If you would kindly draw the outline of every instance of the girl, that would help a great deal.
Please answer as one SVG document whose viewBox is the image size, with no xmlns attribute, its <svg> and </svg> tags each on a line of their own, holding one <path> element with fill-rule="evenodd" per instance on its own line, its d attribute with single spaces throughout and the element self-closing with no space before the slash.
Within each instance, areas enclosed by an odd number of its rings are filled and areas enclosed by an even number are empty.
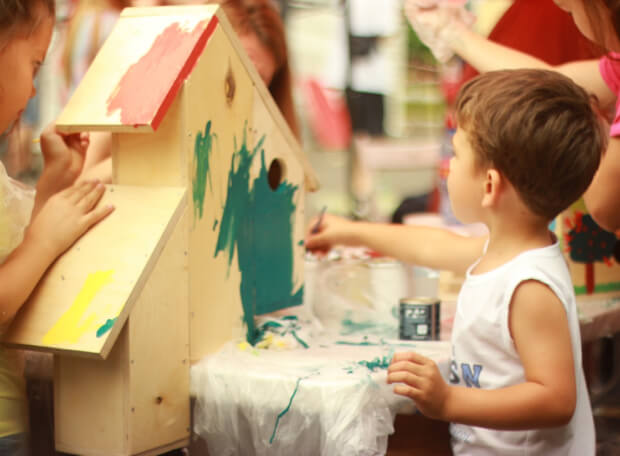
<svg viewBox="0 0 620 456">
<path fill-rule="evenodd" d="M 583 35 L 608 51 L 608 55 L 602 58 L 573 62 L 553 67 L 536 58 L 492 42 L 470 30 L 462 21 L 459 14 L 453 14 L 435 6 L 440 3 L 436 0 L 406 0 L 406 14 L 419 36 L 429 36 L 439 41 L 432 44 L 448 47 L 479 71 L 483 72 L 502 69 L 529 68 L 553 69 L 571 78 L 597 97 L 603 108 L 615 108 L 616 113 L 610 130 L 611 138 L 593 182 L 584 196 L 588 209 L 598 224 L 610 231 L 620 230 L 620 213 L 617 209 L 617 196 L 620 192 L 620 110 L 618 104 L 618 95 L 620 91 L 620 53 L 620 20 L 620 0 L 554 0 L 555 4 L 570 14 L 577 27 Z"/>
<path fill-rule="evenodd" d="M 63 136 L 50 127 L 41 134 L 41 145 L 45 166 L 38 183 L 30 225 L 17 237 L 8 250 L 12 250 L 0 265 L 0 335 L 10 322 L 51 263 L 88 229 L 113 211 L 113 207 L 96 207 L 104 191 L 103 185 L 97 182 L 86 182 L 77 186 L 71 186 L 81 170 L 84 154 L 88 144 L 87 136 L 78 134 Z M 18 120 L 28 101 L 35 93 L 33 80 L 45 57 L 51 39 L 54 22 L 54 0 L 0 0 L 0 114 L 0 132 L 9 131 Z M 0 455 L 23 455 L 27 453 L 26 436 L 26 404 L 24 384 L 16 364 L 15 356 L 7 350 L 0 348 Z M 4 223 L 0 230 L 0 243 L 6 245 L 11 229 L 7 222 L 14 216 L 10 197 L 17 185 L 8 178 L 4 169 L 0 164 L 0 214 Z"/>
</svg>

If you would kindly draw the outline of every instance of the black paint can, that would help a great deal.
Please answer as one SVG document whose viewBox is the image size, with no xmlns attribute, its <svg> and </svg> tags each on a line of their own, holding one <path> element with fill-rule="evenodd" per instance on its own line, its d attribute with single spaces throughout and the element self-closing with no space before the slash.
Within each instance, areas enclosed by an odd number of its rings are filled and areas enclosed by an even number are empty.
<svg viewBox="0 0 620 456">
<path fill-rule="evenodd" d="M 426 341 L 433 340 L 439 340 L 440 336 L 440 300 L 437 298 L 423 297 L 414 297 L 400 299 L 399 314 L 399 336 L 401 340 L 422 340 Z"/>
</svg>

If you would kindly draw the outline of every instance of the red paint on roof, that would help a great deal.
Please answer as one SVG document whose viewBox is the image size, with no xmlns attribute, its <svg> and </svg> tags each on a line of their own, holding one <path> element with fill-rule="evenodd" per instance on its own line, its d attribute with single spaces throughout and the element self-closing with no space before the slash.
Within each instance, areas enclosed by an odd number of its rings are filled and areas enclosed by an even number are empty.
<svg viewBox="0 0 620 456">
<path fill-rule="evenodd" d="M 208 24 L 204 21 L 198 23 L 192 31 L 183 30 L 179 23 L 170 24 L 154 41 L 149 51 L 128 69 L 108 99 L 107 115 L 111 115 L 117 109 L 121 109 L 121 122 L 126 125 L 150 125 L 156 130 L 185 80 L 192 71 L 206 44 L 218 24 L 217 16 L 213 16 Z"/>
</svg>

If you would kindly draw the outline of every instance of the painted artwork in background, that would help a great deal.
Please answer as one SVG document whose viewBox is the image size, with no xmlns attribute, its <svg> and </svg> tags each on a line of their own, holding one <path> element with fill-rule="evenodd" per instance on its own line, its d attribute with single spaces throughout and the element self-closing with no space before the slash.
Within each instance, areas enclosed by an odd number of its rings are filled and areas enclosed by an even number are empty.
<svg viewBox="0 0 620 456">
<path fill-rule="evenodd" d="M 596 293 L 606 293 L 620 290 L 620 244 L 614 234 L 605 230 L 598 226 L 586 209 L 582 201 L 578 201 L 566 211 L 560 215 L 562 219 L 556 229 L 561 230 L 561 238 L 573 279 L 576 295 L 590 295 Z M 578 275 L 576 271 L 576 265 L 583 265 L 583 273 Z M 601 265 L 597 269 L 596 265 Z"/>
<path fill-rule="evenodd" d="M 156 130 L 183 83 L 195 66 L 196 56 L 200 55 L 218 23 L 218 19 L 214 16 L 207 25 L 206 20 L 196 23 L 172 23 L 156 38 L 148 51 L 137 62 L 130 66 L 107 101 L 108 105 L 107 112 L 109 117 L 116 109 L 121 111 L 121 122 L 126 125 L 151 125 Z M 155 73 L 159 76 L 156 78 L 149 77 Z"/>
<path fill-rule="evenodd" d="M 274 189 L 270 188 L 264 148 L 265 135 L 261 137 L 252 148 L 248 146 L 247 122 L 241 143 L 238 147 L 236 138 L 228 176 L 226 197 L 221 219 L 214 222 L 214 229 L 219 228 L 214 258 L 221 252 L 227 255 L 229 268 L 232 263 L 236 247 L 239 271 L 241 275 L 240 292 L 247 331 L 246 339 L 252 345 L 258 337 L 254 321 L 254 316 L 302 304 L 303 296 L 303 284 L 296 285 L 293 278 L 294 260 L 293 226 L 296 207 L 295 198 L 299 187 L 284 180 Z M 204 188 L 193 188 L 195 213 L 201 214 L 204 195 L 211 170 L 208 165 L 208 158 L 201 155 L 211 153 L 212 148 L 205 138 L 215 134 L 209 121 L 204 133 L 200 132 L 195 144 L 196 168 L 194 184 Z M 250 170 L 259 153 L 261 162 L 258 176 L 252 180 L 250 176 Z M 199 177 L 198 171 L 207 174 Z"/>
<path fill-rule="evenodd" d="M 104 309 L 108 312 L 114 314 L 114 318 L 110 318 L 102 317 L 91 310 L 89 311 L 90 304 L 103 287 L 107 285 L 113 281 L 114 270 L 100 271 L 88 275 L 85 282 L 70 308 L 63 314 L 49 331 L 43 336 L 43 343 L 46 345 L 54 345 L 66 343 L 78 343 L 84 334 L 96 331 L 97 337 L 101 337 L 111 329 L 119 311 L 120 310 Z"/>
</svg>

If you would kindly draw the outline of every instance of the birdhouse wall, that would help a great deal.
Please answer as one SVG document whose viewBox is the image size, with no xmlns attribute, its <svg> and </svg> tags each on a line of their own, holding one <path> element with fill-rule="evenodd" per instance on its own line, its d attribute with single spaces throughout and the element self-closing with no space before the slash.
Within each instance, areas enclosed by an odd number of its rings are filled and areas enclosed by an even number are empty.
<svg viewBox="0 0 620 456">
<path fill-rule="evenodd" d="M 99 360 L 60 355 L 56 355 L 54 390 L 56 448 L 60 451 L 75 454 L 94 456 L 120 456 L 142 454 L 160 454 L 169 449 L 181 447 L 187 443 L 190 435 L 189 382 L 188 272 L 186 251 L 188 210 L 186 211 L 173 232 L 110 354 L 106 360 Z"/>
<path fill-rule="evenodd" d="M 127 185 L 160 186 L 186 186 L 190 142 L 190 138 L 186 137 L 186 121 L 184 117 L 186 110 L 182 109 L 183 99 L 183 90 L 173 102 L 157 131 L 150 133 L 118 133 L 113 135 L 113 178 L 115 183 Z"/>
<path fill-rule="evenodd" d="M 240 319 L 244 314 L 246 324 L 251 326 L 254 315 L 300 304 L 303 292 L 304 186 L 303 169 L 282 129 L 270 112 L 261 93 L 266 88 L 255 86 L 247 70 L 248 64 L 234 49 L 222 27 L 217 27 L 184 87 L 187 128 L 194 142 L 189 173 L 194 208 L 190 240 L 191 357 L 194 362 L 218 348 L 233 336 L 240 336 Z M 271 188 L 269 182 L 269 169 L 272 177 Z"/>
</svg>

